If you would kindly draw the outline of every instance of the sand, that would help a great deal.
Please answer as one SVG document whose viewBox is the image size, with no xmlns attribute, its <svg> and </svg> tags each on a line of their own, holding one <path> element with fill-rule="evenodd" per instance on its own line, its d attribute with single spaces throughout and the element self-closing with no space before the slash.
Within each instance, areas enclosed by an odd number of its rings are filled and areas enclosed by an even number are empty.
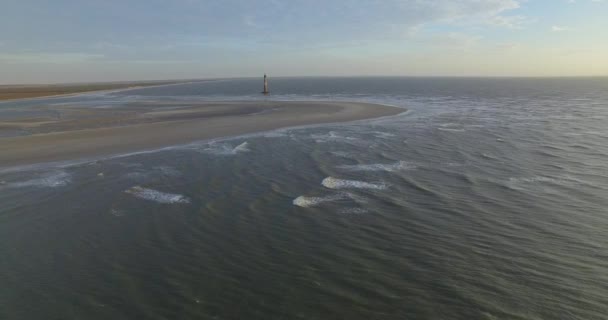
<svg viewBox="0 0 608 320">
<path fill-rule="evenodd" d="M 4 108 L 0 112 L 0 168 L 60 161 L 97 158 L 155 149 L 197 141 L 252 133 L 295 126 L 350 121 L 394 115 L 406 111 L 401 108 L 372 104 L 348 102 L 275 102 L 268 101 L 250 102 L 189 102 L 155 104 L 151 103 L 134 103 L 106 109 L 66 106 L 21 108 L 17 109 Z"/>
<path fill-rule="evenodd" d="M 69 95 L 88 92 L 124 89 L 180 83 L 189 82 L 190 81 L 152 81 L 100 83 L 74 84 L 61 84 L 39 85 L 0 85 L 0 101 L 5 100 L 32 98 Z"/>
</svg>

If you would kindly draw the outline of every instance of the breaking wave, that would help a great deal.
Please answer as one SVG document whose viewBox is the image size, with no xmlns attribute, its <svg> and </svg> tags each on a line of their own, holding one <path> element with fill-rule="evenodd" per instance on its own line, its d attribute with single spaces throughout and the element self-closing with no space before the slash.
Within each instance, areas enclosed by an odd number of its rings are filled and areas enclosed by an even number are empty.
<svg viewBox="0 0 608 320">
<path fill-rule="evenodd" d="M 417 168 L 416 164 L 409 163 L 405 161 L 399 161 L 395 163 L 382 164 L 384 163 L 370 164 L 346 165 L 342 165 L 337 167 L 337 168 L 346 170 L 351 171 L 386 171 L 391 172 L 405 170 L 411 170 Z"/>
<path fill-rule="evenodd" d="M 43 175 L 38 178 L 18 182 L 6 183 L 6 186 L 10 188 L 33 187 L 60 187 L 68 185 L 71 181 L 71 175 L 65 171 L 61 171 Z"/>
<path fill-rule="evenodd" d="M 136 186 L 126 190 L 125 192 L 134 196 L 141 199 L 152 201 L 165 204 L 184 203 L 190 203 L 190 199 L 182 195 L 178 194 L 165 193 L 157 190 L 145 188 L 138 186 Z"/>
<path fill-rule="evenodd" d="M 467 131 L 465 129 L 449 128 L 441 127 L 443 128 L 439 128 L 437 129 L 441 131 L 458 132 L 463 132 Z"/>
<path fill-rule="evenodd" d="M 316 143 L 323 143 L 341 141 L 351 141 L 360 140 L 360 139 L 355 137 L 345 136 L 338 134 L 334 131 L 331 131 L 327 134 L 313 134 L 312 133 L 311 138 L 315 140 Z"/>
<path fill-rule="evenodd" d="M 344 208 L 340 210 L 339 209 L 339 213 L 344 214 L 361 214 L 368 213 L 369 211 L 363 208 Z"/>
<path fill-rule="evenodd" d="M 241 153 L 248 152 L 250 151 L 248 142 L 244 142 L 234 147 L 229 144 L 224 144 L 210 143 L 208 147 L 202 150 L 202 152 L 208 153 L 216 155 L 235 155 Z"/>
<path fill-rule="evenodd" d="M 338 195 L 334 195 L 323 197 L 314 197 L 300 196 L 293 200 L 293 204 L 300 207 L 312 207 L 321 204 L 321 203 L 330 202 L 343 199 L 347 196 L 343 194 L 336 194 Z"/>
<path fill-rule="evenodd" d="M 388 188 L 387 184 L 383 182 L 379 183 L 371 183 L 362 181 L 352 180 L 339 179 L 332 177 L 328 177 L 323 180 L 321 184 L 327 188 L 332 189 L 346 189 L 350 188 L 359 189 L 368 189 L 383 190 Z"/>
</svg>

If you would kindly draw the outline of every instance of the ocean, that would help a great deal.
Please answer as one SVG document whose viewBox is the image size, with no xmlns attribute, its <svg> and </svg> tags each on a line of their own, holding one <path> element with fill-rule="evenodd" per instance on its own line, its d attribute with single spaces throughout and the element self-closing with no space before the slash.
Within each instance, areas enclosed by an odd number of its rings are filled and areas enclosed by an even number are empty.
<svg viewBox="0 0 608 320">
<path fill-rule="evenodd" d="M 0 319 L 608 319 L 608 78 L 519 79 L 366 77 L 362 78 L 270 78 L 271 96 L 261 96 L 261 79 L 231 79 L 65 97 L 0 103 L 0 107 L 35 104 L 43 109 L 58 104 L 109 108 L 126 103 L 192 100 L 332 100 L 371 102 L 405 108 L 401 115 L 359 122 L 289 128 L 102 159 L 17 168 L 0 172 Z"/>
</svg>

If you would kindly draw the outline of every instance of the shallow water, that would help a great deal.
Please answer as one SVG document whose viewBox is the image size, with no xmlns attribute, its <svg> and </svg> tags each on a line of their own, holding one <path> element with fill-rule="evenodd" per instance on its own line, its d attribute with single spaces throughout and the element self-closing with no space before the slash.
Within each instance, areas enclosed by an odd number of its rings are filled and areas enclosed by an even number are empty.
<svg viewBox="0 0 608 320">
<path fill-rule="evenodd" d="M 413 78 L 271 78 L 271 98 L 257 96 L 259 81 L 246 79 L 133 90 L 117 93 L 6 103 L 0 106 L 70 104 L 106 107 L 136 101 L 272 99 L 281 100 L 345 100 L 384 103 L 408 108 L 410 112 L 394 117 L 348 124 L 304 127 L 199 143 L 152 152 L 82 163 L 41 166 L 0 172 L 0 319 L 522 319 L 606 319 L 608 306 L 608 79 L 435 79 Z"/>
</svg>

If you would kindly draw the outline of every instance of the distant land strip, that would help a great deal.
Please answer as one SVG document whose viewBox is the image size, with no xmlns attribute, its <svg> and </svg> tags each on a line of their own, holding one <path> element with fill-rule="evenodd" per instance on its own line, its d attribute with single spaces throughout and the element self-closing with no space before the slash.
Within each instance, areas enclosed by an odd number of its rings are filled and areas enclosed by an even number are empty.
<svg viewBox="0 0 608 320">
<path fill-rule="evenodd" d="M 93 83 L 71 84 L 59 84 L 37 85 L 0 85 L 0 101 L 58 96 L 69 95 L 89 92 L 110 90 L 127 89 L 141 87 L 156 86 L 192 82 L 207 81 L 205 80 L 176 80 L 174 81 L 148 81 L 126 82 Z"/>
</svg>

